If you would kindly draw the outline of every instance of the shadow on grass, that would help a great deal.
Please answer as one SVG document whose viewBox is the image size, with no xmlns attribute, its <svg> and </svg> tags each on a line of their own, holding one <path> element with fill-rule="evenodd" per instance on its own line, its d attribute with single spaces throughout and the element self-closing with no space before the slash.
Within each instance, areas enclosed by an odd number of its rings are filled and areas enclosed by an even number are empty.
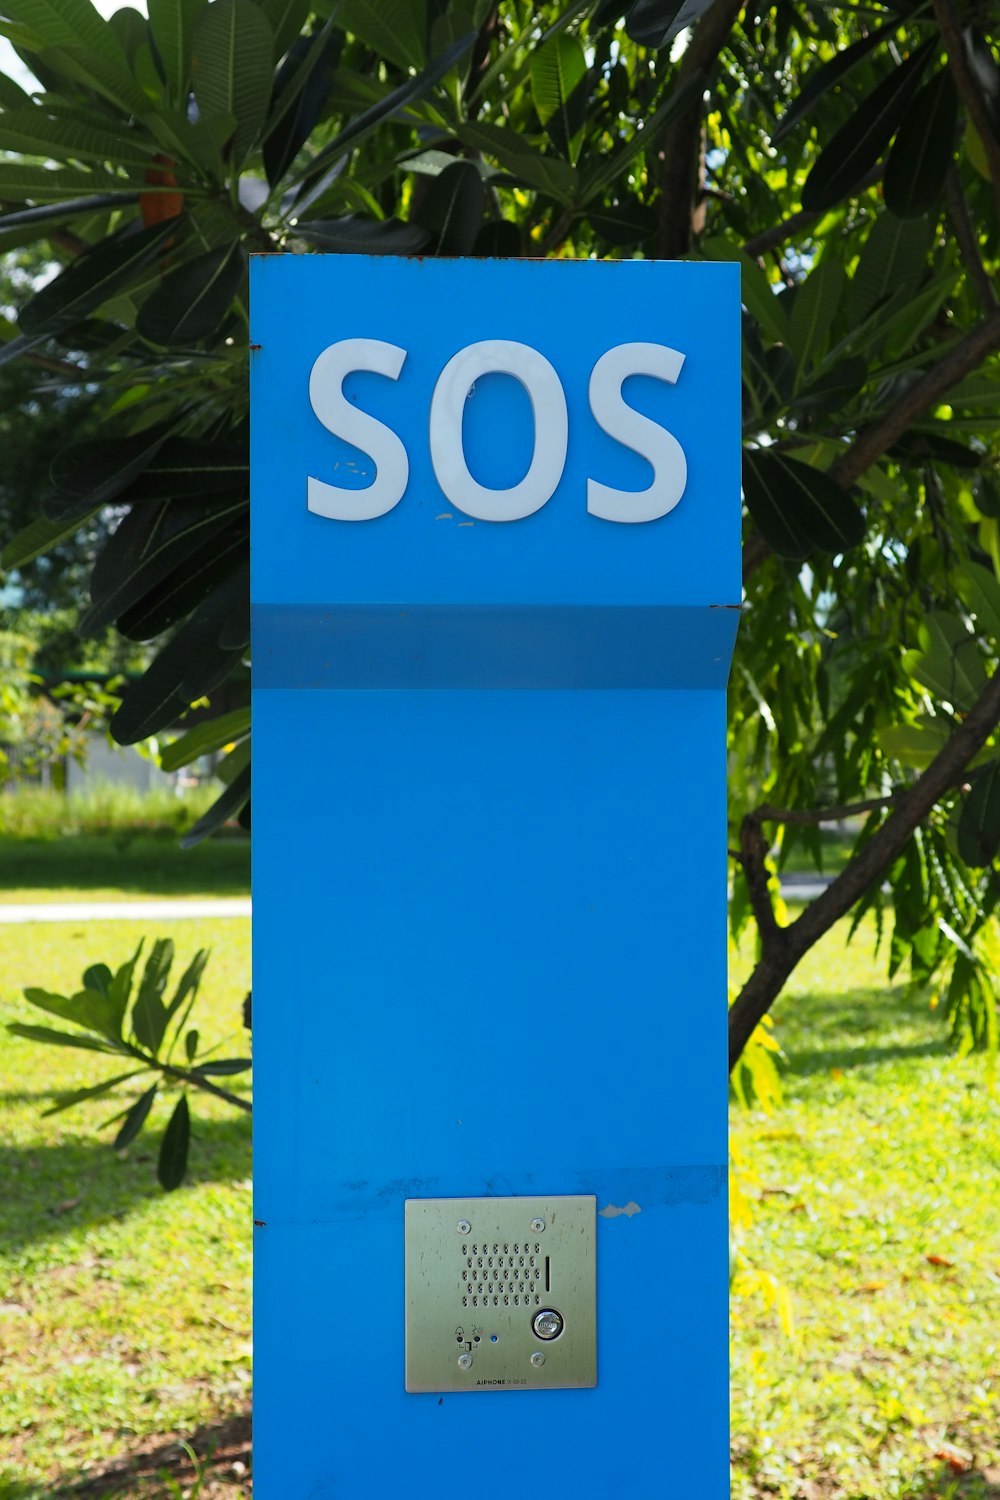
<svg viewBox="0 0 1000 1500">
<path fill-rule="evenodd" d="M 177 834 L 125 836 L 111 833 L 103 836 L 83 835 L 51 840 L 0 839 L 0 901 L 17 902 L 19 891 L 35 889 L 85 892 L 97 889 L 115 889 L 153 896 L 202 894 L 221 896 L 245 896 L 249 894 L 250 840 L 236 837 L 209 841 L 186 851 L 179 846 Z"/>
<path fill-rule="evenodd" d="M 947 1464 L 941 1464 L 938 1468 L 922 1477 L 915 1486 L 907 1490 L 907 1500 L 1000 1500 L 1000 1469 L 989 1468 L 958 1474 Z"/>
<path fill-rule="evenodd" d="M 153 1116 L 153 1127 L 130 1147 L 128 1157 L 118 1157 L 104 1139 L 97 1137 L 24 1147 L 0 1146 L 0 1181 L 5 1185 L 0 1204 L 0 1249 L 12 1255 L 39 1241 L 53 1241 L 63 1234 L 125 1218 L 133 1208 L 163 1195 L 156 1179 L 156 1157 L 166 1116 Z M 209 1182 L 229 1182 L 249 1178 L 251 1168 L 249 1115 L 222 1119 L 199 1118 L 197 1101 L 192 1102 L 192 1134 L 186 1186 Z"/>
<path fill-rule="evenodd" d="M 242 1473 L 251 1467 L 251 1421 L 249 1411 L 204 1426 L 182 1438 L 186 1447 L 181 1447 L 181 1438 L 164 1436 L 150 1440 L 145 1445 L 85 1476 L 64 1475 L 47 1486 L 0 1482 L 0 1500 L 126 1500 L 155 1500 L 187 1491 L 200 1478 L 204 1487 L 197 1491 L 207 1499 L 245 1493 Z M 197 1468 L 192 1463 L 187 1447 L 195 1454 Z M 232 1475 L 234 1463 L 241 1471 L 239 1477 Z"/>
<path fill-rule="evenodd" d="M 926 999 L 909 995 L 901 985 L 879 989 L 853 989 L 836 992 L 812 992 L 806 997 L 784 994 L 774 1008 L 777 1036 L 787 1057 L 786 1072 L 801 1077 L 892 1062 L 946 1055 L 953 1049 L 945 1020 L 931 1013 Z M 808 1017 L 808 1025 L 800 1021 L 800 1015 Z"/>
</svg>

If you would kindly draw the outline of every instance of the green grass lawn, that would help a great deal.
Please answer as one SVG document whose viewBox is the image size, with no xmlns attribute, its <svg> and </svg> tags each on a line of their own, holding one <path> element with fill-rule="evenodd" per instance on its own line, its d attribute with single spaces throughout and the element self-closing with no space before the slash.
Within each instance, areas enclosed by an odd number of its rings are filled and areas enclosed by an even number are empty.
<svg viewBox="0 0 1000 1500">
<path fill-rule="evenodd" d="M 998 1106 L 980 1059 L 949 1058 L 942 1026 L 926 1006 L 885 985 L 862 937 L 846 950 L 841 929 L 810 957 L 778 1009 L 778 1033 L 788 1055 L 784 1106 L 771 1118 L 733 1111 L 733 1135 L 745 1164 L 753 1218 L 743 1248 L 745 1270 L 767 1272 L 787 1294 L 797 1322 L 794 1339 L 783 1332 L 772 1301 L 760 1289 L 735 1298 L 733 1339 L 734 1500 L 996 1500 L 1000 1495 L 1000 1225 Z M 0 1500 L 38 1500 L 61 1493 L 54 1480 L 244 1410 L 249 1398 L 250 1161 L 248 1124 L 221 1105 L 197 1101 L 192 1182 L 168 1198 L 154 1184 L 154 1153 L 167 1113 L 163 1108 L 122 1161 L 94 1133 L 113 1108 L 105 1101 L 45 1120 L 39 1113 L 56 1091 L 93 1081 L 109 1065 L 84 1053 L 37 1047 L 0 1034 L 0 1182 Z M 123 960 L 144 930 L 137 923 L 0 928 L 0 995 L 7 1018 L 29 1013 L 15 998 L 24 984 L 71 985 L 86 962 Z M 171 921 L 179 962 L 203 943 L 211 947 L 201 1025 L 219 1038 L 236 1031 L 249 968 L 248 922 Z M 236 1500 L 248 1491 L 243 1478 L 225 1477 L 201 1495 Z M 127 1494 L 168 1494 L 156 1484 Z"/>
<path fill-rule="evenodd" d="M 1000 1495 L 1000 1110 L 981 1057 L 959 1061 L 949 1055 L 943 1026 L 927 1004 L 881 982 L 860 937 L 847 950 L 842 927 L 808 958 L 775 1011 L 778 1036 L 787 1055 L 784 1104 L 773 1118 L 733 1113 L 734 1140 L 749 1166 L 753 1221 L 745 1247 L 750 1263 L 774 1276 L 790 1296 L 797 1336 L 790 1340 L 761 1295 L 734 1302 L 732 1404 L 735 1500 L 768 1495 L 786 1500 L 918 1500 Z"/>
<path fill-rule="evenodd" d="M 188 850 L 181 849 L 176 832 L 138 833 L 126 829 L 107 834 L 72 834 L 62 838 L 0 838 L 0 903 L 143 899 L 153 897 L 236 897 L 249 895 L 250 840 L 236 835 L 213 839 Z"/>
<path fill-rule="evenodd" d="M 200 1423 L 247 1406 L 250 1378 L 250 1132 L 247 1118 L 201 1094 L 194 1102 L 190 1182 L 168 1197 L 155 1184 L 155 1155 L 169 1106 L 161 1104 L 123 1160 L 114 1155 L 96 1127 L 120 1107 L 106 1098 L 44 1120 L 39 1115 L 56 1094 L 122 1070 L 92 1053 L 30 1044 L 0 1031 L 0 1254 L 0 1497 L 21 1495 L 19 1486 L 95 1464 L 161 1434 L 190 1432 Z M 72 990 L 86 963 L 123 961 L 148 930 L 141 923 L 119 922 L 0 927 L 0 997 L 4 1019 L 40 1017 L 16 997 L 25 984 Z M 198 1007 L 198 1023 L 208 1039 L 236 1036 L 236 1051 L 246 1050 L 240 1008 L 249 980 L 249 921 L 174 920 L 163 928 L 176 941 L 179 966 L 201 945 L 213 949 Z"/>
</svg>

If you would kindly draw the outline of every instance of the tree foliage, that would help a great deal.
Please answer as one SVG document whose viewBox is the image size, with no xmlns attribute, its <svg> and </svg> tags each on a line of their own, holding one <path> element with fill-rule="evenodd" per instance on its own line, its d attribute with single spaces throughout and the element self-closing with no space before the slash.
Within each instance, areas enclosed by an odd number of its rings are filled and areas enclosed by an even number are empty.
<svg viewBox="0 0 1000 1500">
<path fill-rule="evenodd" d="M 937 984 L 963 1043 L 996 1043 L 992 922 L 1000 832 L 1000 675 L 1000 478 L 997 448 L 1000 316 L 994 280 L 1000 246 L 1000 86 L 994 17 L 960 0 L 882 0 L 866 8 L 797 0 L 743 6 L 736 0 L 495 0 L 149 0 L 149 20 L 126 8 L 104 23 L 86 0 L 0 0 L 2 26 L 40 83 L 32 95 L 0 78 L 0 249 L 42 244 L 58 269 L 4 328 L 0 357 L 85 395 L 99 425 L 56 457 L 40 513 L 6 548 L 13 570 L 112 513 L 117 523 L 94 563 L 83 627 L 156 644 L 150 666 L 114 716 L 123 743 L 163 730 L 227 679 L 248 651 L 247 256 L 251 252 L 737 258 L 743 266 L 746 605 L 731 690 L 734 929 L 756 923 L 760 961 L 730 1011 L 734 1059 L 804 953 L 843 914 L 874 912 L 892 974 L 905 965 L 916 984 Z M 838 818 L 862 819 L 847 867 L 793 922 L 776 901 L 775 870 L 796 846 L 820 863 L 822 825 Z M 248 719 L 224 765 L 226 792 L 197 835 L 250 803 Z M 192 754 L 232 742 L 230 715 L 187 741 Z"/>
</svg>

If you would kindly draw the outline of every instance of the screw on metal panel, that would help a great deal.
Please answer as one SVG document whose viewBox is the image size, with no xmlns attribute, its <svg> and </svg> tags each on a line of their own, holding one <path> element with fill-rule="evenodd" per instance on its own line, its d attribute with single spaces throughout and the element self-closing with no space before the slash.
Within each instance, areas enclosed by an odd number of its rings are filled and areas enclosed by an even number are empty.
<svg viewBox="0 0 1000 1500">
<path fill-rule="evenodd" d="M 530 1362 L 533 1367 L 538 1368 L 542 1367 L 545 1362 L 545 1354 L 539 1351 L 536 1351 L 530 1355 Z"/>
<path fill-rule="evenodd" d="M 458 1356 L 457 1362 L 460 1369 L 467 1370 L 473 1366 L 473 1357 L 471 1353 L 464 1352 Z"/>
<path fill-rule="evenodd" d="M 457 1232 L 464 1235 L 471 1232 L 471 1225 L 469 1221 L 463 1219 L 457 1222 L 456 1228 Z"/>
<path fill-rule="evenodd" d="M 531 1222 L 531 1228 L 534 1232 L 539 1233 L 545 1231 L 545 1222 L 541 1217 L 536 1217 Z"/>
</svg>

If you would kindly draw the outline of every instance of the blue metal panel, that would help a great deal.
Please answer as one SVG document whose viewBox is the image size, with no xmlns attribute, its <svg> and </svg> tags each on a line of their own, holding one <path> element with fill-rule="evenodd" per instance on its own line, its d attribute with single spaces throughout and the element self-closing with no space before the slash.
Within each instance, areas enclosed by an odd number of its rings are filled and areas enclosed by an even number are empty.
<svg viewBox="0 0 1000 1500">
<path fill-rule="evenodd" d="M 257 603 L 703 604 L 740 603 L 740 447 L 739 266 L 727 264 L 407 260 L 313 255 L 254 257 L 252 272 L 254 363 L 253 494 L 258 514 L 252 588 Z M 427 417 L 434 383 L 448 359 L 466 344 L 496 337 L 524 342 L 551 359 L 563 384 L 569 410 L 569 448 L 563 479 L 549 503 L 524 521 L 508 524 L 473 522 L 445 501 L 430 469 Z M 408 350 L 398 381 L 363 372 L 345 382 L 345 393 L 401 435 L 410 457 L 410 486 L 392 512 L 365 524 L 333 522 L 306 511 L 305 474 L 343 485 L 371 483 L 371 460 L 323 429 L 306 397 L 311 366 L 327 344 L 354 337 L 376 338 Z M 586 514 L 586 478 L 640 490 L 650 481 L 648 464 L 601 431 L 588 409 L 588 381 L 597 358 L 614 345 L 651 339 L 682 351 L 686 362 L 676 386 L 637 375 L 625 386 L 628 398 L 674 433 L 688 456 L 688 482 L 684 498 L 660 524 L 616 525 Z M 470 467 L 484 482 L 509 483 L 511 454 L 524 467 L 531 440 L 530 408 L 515 380 L 477 381 L 464 427 Z"/>
<path fill-rule="evenodd" d="M 484 1500 L 543 1485 L 551 1493 L 728 1494 L 726 1175 L 725 675 L 734 625 L 738 594 L 738 295 L 731 267 L 382 262 L 310 256 L 255 265 L 254 512 L 254 874 L 256 1327 L 255 1484 L 264 1500 L 405 1494 L 419 1500 L 466 1487 Z M 598 1383 L 595 1390 L 406 1395 L 403 1385 L 403 1199 L 420 1196 L 582 1192 L 598 1196 Z M 566 386 L 572 439 L 565 477 L 551 503 L 523 522 L 446 524 L 424 450 L 429 381 L 462 343 L 501 335 L 544 348 Z M 304 397 L 310 364 L 327 342 L 379 336 L 411 349 L 415 384 L 391 415 L 411 454 L 411 484 L 397 508 L 376 522 L 336 523 L 305 512 L 305 475 L 329 468 L 331 442 Z M 585 478 L 600 455 L 605 482 L 643 487 L 641 463 L 586 432 L 586 372 L 606 347 L 653 338 L 685 351 L 695 397 L 668 418 L 689 456 L 689 492 L 660 522 L 617 526 L 586 515 Z M 495 485 L 513 482 L 489 456 L 489 424 L 466 432 L 471 463 Z M 369 411 L 391 398 L 374 382 L 360 392 Z"/>
</svg>

